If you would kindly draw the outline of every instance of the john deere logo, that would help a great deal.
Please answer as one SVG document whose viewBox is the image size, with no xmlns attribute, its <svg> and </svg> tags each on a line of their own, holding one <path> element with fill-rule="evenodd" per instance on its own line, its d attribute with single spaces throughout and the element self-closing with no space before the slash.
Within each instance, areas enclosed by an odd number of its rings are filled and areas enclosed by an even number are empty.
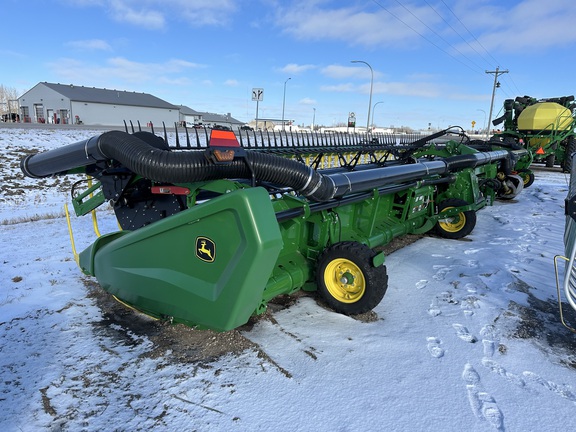
<svg viewBox="0 0 576 432">
<path fill-rule="evenodd" d="M 214 262 L 215 258 L 215 243 L 207 237 L 197 237 L 196 242 L 196 256 L 201 260 L 207 262 Z"/>
</svg>

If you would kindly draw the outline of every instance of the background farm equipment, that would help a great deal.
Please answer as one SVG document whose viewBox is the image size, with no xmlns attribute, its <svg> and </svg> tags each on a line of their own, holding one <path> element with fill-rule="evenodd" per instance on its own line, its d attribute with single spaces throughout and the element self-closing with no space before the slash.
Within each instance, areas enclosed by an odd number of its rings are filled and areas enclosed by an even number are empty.
<svg viewBox="0 0 576 432">
<path fill-rule="evenodd" d="M 576 149 L 576 141 L 575 134 L 576 120 L 573 115 L 576 107 L 573 96 L 543 99 L 537 99 L 527 96 L 505 100 L 504 105 L 504 114 L 493 121 L 494 126 L 504 123 L 504 131 L 495 135 L 505 142 L 517 142 L 525 146 L 532 154 L 534 162 L 546 163 L 547 168 L 556 164 L 561 166 L 564 171 L 570 172 L 571 167 L 570 156 Z"/>
<path fill-rule="evenodd" d="M 91 180 L 77 182 L 71 193 L 76 215 L 86 215 L 105 202 L 110 202 L 122 230 L 100 236 L 76 258 L 83 272 L 96 277 L 103 289 L 127 304 L 151 316 L 198 327 L 225 331 L 245 324 L 252 315 L 264 312 L 270 299 L 300 290 L 315 291 L 331 309 L 348 315 L 371 311 L 382 299 L 389 285 L 384 254 L 376 249 L 403 235 L 433 232 L 445 238 L 459 239 L 470 233 L 475 225 L 477 211 L 498 197 L 513 199 L 522 190 L 523 180 L 515 174 L 516 163 L 528 154 L 524 149 L 493 148 L 486 142 L 487 152 L 467 145 L 467 137 L 436 144 L 431 141 L 448 131 L 408 142 L 386 142 L 374 136 L 346 143 L 338 142 L 341 137 L 314 135 L 304 136 L 264 135 L 251 132 L 238 136 L 230 131 L 214 131 L 203 146 L 197 134 L 194 147 L 187 132 L 185 145 L 168 146 L 168 142 L 152 133 L 113 131 L 58 149 L 26 157 L 21 163 L 22 172 L 31 177 L 85 173 Z"/>
</svg>

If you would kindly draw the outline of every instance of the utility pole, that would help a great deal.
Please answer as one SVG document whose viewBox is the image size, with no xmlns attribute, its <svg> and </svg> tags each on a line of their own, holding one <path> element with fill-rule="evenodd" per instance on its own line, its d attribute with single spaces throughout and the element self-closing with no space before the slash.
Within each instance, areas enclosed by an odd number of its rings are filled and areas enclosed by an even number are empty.
<svg viewBox="0 0 576 432">
<path fill-rule="evenodd" d="M 490 108 L 488 119 L 487 130 L 487 135 L 489 139 L 490 134 L 489 129 L 490 131 L 493 110 L 493 106 L 496 88 L 500 86 L 500 84 L 498 81 L 498 76 L 509 72 L 508 70 L 504 70 L 500 71 L 498 66 L 495 71 L 484 71 L 488 74 L 493 74 L 494 76 L 494 80 L 493 89 Z"/>
</svg>

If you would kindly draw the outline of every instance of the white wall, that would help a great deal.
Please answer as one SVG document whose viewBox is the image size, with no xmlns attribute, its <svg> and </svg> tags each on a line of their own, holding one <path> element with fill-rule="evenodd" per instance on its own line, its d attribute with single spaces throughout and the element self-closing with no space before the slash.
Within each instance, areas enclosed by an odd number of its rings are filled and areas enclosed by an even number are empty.
<svg viewBox="0 0 576 432">
<path fill-rule="evenodd" d="M 19 98 L 20 107 L 28 106 L 31 122 L 38 122 L 34 108 L 35 104 L 43 104 L 43 115 L 47 122 L 52 122 L 48 118 L 48 111 L 60 114 L 60 110 L 67 110 L 67 121 L 71 124 L 75 122 L 75 116 L 79 116 L 79 120 L 86 125 L 123 126 L 124 119 L 128 124 L 130 120 L 135 124 L 139 121 L 142 126 L 146 126 L 150 122 L 159 127 L 164 123 L 169 127 L 173 127 L 175 122 L 179 122 L 179 109 L 154 108 L 120 105 L 112 105 L 87 102 L 73 102 L 59 93 L 40 83 Z"/>
<path fill-rule="evenodd" d="M 179 121 L 179 109 L 170 109 L 152 108 L 121 105 L 111 105 L 87 102 L 72 102 L 72 110 L 73 116 L 79 116 L 80 121 L 86 125 L 99 125 L 122 126 L 125 120 L 129 125 L 130 120 L 136 125 L 138 120 L 142 126 L 146 126 L 150 122 L 159 127 L 164 123 L 169 127 L 173 127 L 175 122 Z"/>
<path fill-rule="evenodd" d="M 43 104 L 43 116 L 48 122 L 48 110 L 52 110 L 54 112 L 62 110 L 70 111 L 70 101 L 58 93 L 43 85 L 38 84 L 18 99 L 20 107 L 27 106 L 29 109 L 30 120 L 35 123 L 38 122 L 34 108 L 34 104 Z"/>
</svg>

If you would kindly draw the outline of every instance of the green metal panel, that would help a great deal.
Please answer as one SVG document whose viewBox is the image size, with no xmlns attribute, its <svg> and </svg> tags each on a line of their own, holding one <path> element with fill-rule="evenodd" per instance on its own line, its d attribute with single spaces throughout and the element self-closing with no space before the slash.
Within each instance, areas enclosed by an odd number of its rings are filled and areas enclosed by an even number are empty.
<svg viewBox="0 0 576 432">
<path fill-rule="evenodd" d="M 115 236 L 111 242 L 104 237 L 80 255 L 80 266 L 96 277 L 103 288 L 125 302 L 143 311 L 190 325 L 225 331 L 246 323 L 260 304 L 265 286 L 272 272 L 283 244 L 282 239 L 268 193 L 263 188 L 251 188 L 226 194 L 130 233 Z"/>
<path fill-rule="evenodd" d="M 278 295 L 291 293 L 302 288 L 309 291 L 315 290 L 314 279 L 317 258 L 326 247 L 332 244 L 344 241 L 356 241 L 367 245 L 371 248 L 387 244 L 395 238 L 409 233 L 427 232 L 434 224 L 426 224 L 434 212 L 432 204 L 434 189 L 431 185 L 417 188 L 408 188 L 398 193 L 379 194 L 375 191 L 371 197 L 352 204 L 342 205 L 332 209 L 304 215 L 282 222 L 280 226 L 284 245 L 263 296 L 262 304 L 258 312 L 263 312 L 267 302 Z M 298 207 L 298 200 L 288 196 L 287 202 L 275 202 L 276 210 Z M 375 265 L 383 265 L 385 258 L 383 253 L 374 258 Z"/>
</svg>

